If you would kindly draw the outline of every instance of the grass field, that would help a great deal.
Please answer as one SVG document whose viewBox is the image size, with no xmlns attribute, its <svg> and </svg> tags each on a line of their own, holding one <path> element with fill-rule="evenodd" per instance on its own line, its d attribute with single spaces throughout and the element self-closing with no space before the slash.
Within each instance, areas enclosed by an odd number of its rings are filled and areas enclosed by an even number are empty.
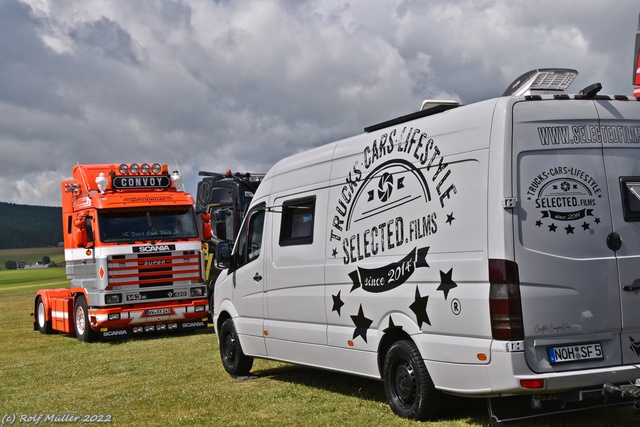
<svg viewBox="0 0 640 427">
<path fill-rule="evenodd" d="M 81 418 L 65 425 L 81 424 L 83 416 L 109 416 L 113 426 L 410 426 L 423 425 L 437 427 L 489 426 L 484 400 L 447 398 L 443 407 L 441 420 L 433 423 L 418 423 L 396 417 L 388 407 L 381 382 L 257 359 L 252 372 L 256 378 L 245 380 L 231 379 L 220 363 L 216 338 L 212 328 L 184 335 L 171 335 L 105 343 L 85 344 L 66 334 L 43 335 L 33 330 L 31 313 L 36 289 L 67 286 L 63 267 L 37 270 L 0 271 L 0 416 L 5 422 L 16 416 L 16 426 L 21 416 L 67 414 Z M 536 420 L 517 425 L 534 426 L 636 426 L 640 416 L 633 409 L 626 407 L 593 410 L 576 414 Z M 52 425 L 42 421 L 37 425 Z"/>
<path fill-rule="evenodd" d="M 5 265 L 6 261 L 14 261 L 18 262 L 23 261 L 35 263 L 42 260 L 43 256 L 49 256 L 51 260 L 57 264 L 64 262 L 64 248 L 60 247 L 56 247 L 54 248 L 36 248 L 14 249 L 4 249 L 0 250 L 0 269 L 5 271 Z"/>
</svg>

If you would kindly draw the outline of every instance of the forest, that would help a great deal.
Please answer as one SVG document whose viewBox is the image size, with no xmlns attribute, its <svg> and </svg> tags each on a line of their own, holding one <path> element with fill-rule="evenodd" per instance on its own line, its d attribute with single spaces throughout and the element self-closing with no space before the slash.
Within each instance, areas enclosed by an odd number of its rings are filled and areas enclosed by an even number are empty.
<svg viewBox="0 0 640 427">
<path fill-rule="evenodd" d="M 58 246 L 63 241 L 62 230 L 62 207 L 37 206 L 0 202 L 0 249 L 34 248 L 39 247 Z"/>
</svg>

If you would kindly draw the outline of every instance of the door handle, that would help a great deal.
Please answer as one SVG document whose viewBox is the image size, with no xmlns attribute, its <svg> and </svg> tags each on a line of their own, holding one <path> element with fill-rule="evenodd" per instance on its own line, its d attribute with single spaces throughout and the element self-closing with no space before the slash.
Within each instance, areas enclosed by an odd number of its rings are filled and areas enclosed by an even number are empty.
<svg viewBox="0 0 640 427">
<path fill-rule="evenodd" d="M 623 290 L 626 291 L 633 291 L 640 290 L 640 279 L 636 279 L 633 283 L 632 285 L 627 285 L 623 287 Z"/>
<path fill-rule="evenodd" d="M 254 281 L 259 282 L 262 280 L 262 276 L 260 274 L 256 272 L 256 273 L 253 278 Z"/>
</svg>

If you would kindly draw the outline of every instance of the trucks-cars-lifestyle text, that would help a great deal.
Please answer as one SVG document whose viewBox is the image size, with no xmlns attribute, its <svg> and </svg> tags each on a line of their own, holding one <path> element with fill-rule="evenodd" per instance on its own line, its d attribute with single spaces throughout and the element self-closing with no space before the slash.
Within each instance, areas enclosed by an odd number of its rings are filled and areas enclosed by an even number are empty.
<svg viewBox="0 0 640 427">
<path fill-rule="evenodd" d="M 124 337 L 143 332 L 158 331 L 187 330 L 206 327 L 208 306 L 203 278 L 203 253 L 191 195 L 182 189 L 182 180 L 177 172 L 169 173 L 167 165 L 136 163 L 116 165 L 103 164 L 77 165 L 73 167 L 73 178 L 62 182 L 62 209 L 66 272 L 71 284 L 69 288 L 39 290 L 35 299 L 34 329 L 44 333 L 55 331 L 74 333 L 80 341 L 92 341 L 98 338 Z"/>
<path fill-rule="evenodd" d="M 365 133 L 286 158 L 270 169 L 254 196 L 232 251 L 224 241 L 217 246 L 217 264 L 229 267 L 217 278 L 214 296 L 214 319 L 223 365 L 231 375 L 247 375 L 254 357 L 280 360 L 382 380 L 392 410 L 400 416 L 423 420 L 437 415 L 440 393 L 489 398 L 492 420 L 510 420 L 603 404 L 627 403 L 640 397 L 640 270 L 640 102 L 626 96 L 599 95 L 600 85 L 595 83 L 576 94 L 564 93 L 578 72 L 567 69 L 539 69 L 517 78 L 501 97 L 463 106 L 448 102 L 424 103 L 424 110 L 364 129 Z"/>
</svg>

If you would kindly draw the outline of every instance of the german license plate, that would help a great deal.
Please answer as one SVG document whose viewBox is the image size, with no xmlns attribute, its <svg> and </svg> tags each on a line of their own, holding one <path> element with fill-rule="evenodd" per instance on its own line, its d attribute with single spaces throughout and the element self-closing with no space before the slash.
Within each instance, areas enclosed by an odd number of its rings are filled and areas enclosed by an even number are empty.
<svg viewBox="0 0 640 427">
<path fill-rule="evenodd" d="M 552 364 L 558 363 L 600 359 L 604 359 L 601 343 L 589 343 L 587 344 L 579 344 L 567 346 L 553 347 L 547 348 L 549 359 Z"/>
<path fill-rule="evenodd" d="M 149 316 L 156 315 L 160 315 L 171 314 L 171 311 L 173 311 L 169 308 L 163 308 L 161 309 L 151 309 L 146 311 L 146 314 Z"/>
</svg>

